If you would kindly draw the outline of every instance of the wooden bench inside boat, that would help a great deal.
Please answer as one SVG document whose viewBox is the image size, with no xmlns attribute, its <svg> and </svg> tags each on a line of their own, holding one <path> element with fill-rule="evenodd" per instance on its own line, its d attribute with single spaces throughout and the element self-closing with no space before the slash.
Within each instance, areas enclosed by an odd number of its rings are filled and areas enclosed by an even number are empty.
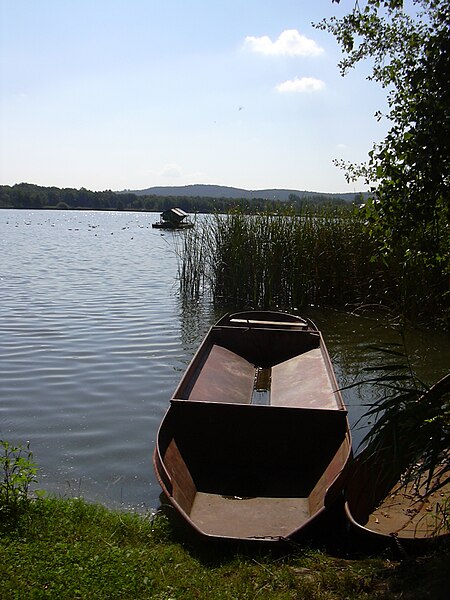
<svg viewBox="0 0 450 600">
<path fill-rule="evenodd" d="M 200 369 L 192 378 L 191 386 L 184 388 L 181 398 L 190 400 L 211 402 L 240 403 L 247 404 L 251 402 L 253 390 L 255 371 L 254 366 L 242 357 L 221 346 L 214 344 L 209 350 Z M 176 397 L 180 397 L 177 393 Z"/>
<path fill-rule="evenodd" d="M 336 385 L 334 389 L 332 385 L 335 381 L 327 370 L 322 354 L 322 350 L 318 347 L 272 367 L 270 403 L 273 406 L 281 406 L 303 408 L 337 409 L 342 408 L 335 393 Z"/>
</svg>

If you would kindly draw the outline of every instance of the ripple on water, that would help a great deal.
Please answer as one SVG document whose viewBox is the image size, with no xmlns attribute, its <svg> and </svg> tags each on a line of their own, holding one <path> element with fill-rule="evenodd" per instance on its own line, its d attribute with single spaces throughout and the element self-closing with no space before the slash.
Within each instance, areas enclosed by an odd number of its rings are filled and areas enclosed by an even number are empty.
<svg viewBox="0 0 450 600">
<path fill-rule="evenodd" d="M 181 370 L 189 358 L 180 341 L 178 309 L 175 293 L 176 260 L 171 242 L 149 228 L 156 215 L 120 213 L 48 213 L 50 218 L 42 220 L 42 213 L 2 211 L 0 222 L 3 256 L 0 274 L 0 317 L 2 334 L 0 340 L 1 381 L 0 434 L 17 441 L 31 440 L 36 459 L 42 469 L 41 477 L 46 488 L 63 493 L 81 492 L 87 497 L 109 503 L 124 502 L 133 506 L 158 506 L 159 491 L 152 472 L 151 456 L 157 429 Z"/>
</svg>

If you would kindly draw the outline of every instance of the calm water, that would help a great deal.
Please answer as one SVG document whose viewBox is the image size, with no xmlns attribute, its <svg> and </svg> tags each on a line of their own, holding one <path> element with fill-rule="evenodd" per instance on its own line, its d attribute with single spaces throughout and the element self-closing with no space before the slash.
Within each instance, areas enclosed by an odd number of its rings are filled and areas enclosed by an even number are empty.
<svg viewBox="0 0 450 600">
<path fill-rule="evenodd" d="M 211 307 L 181 302 L 177 294 L 177 263 L 174 245 L 177 234 L 159 232 L 150 227 L 159 215 L 130 213 L 0 210 L 0 438 L 22 443 L 29 440 L 40 468 L 39 487 L 66 496 L 79 495 L 114 507 L 122 505 L 138 509 L 158 507 L 160 490 L 152 471 L 151 459 L 157 428 L 177 382 L 209 326 L 216 318 Z M 365 365 L 382 359 L 377 351 L 369 349 L 367 345 L 392 339 L 392 333 L 371 320 L 353 317 L 330 311 L 309 311 L 324 333 L 341 386 L 353 382 Z M 408 345 L 417 366 L 428 380 L 436 379 L 448 371 L 450 363 L 450 343 L 447 336 L 413 331 L 408 338 Z M 344 393 L 352 425 L 364 413 L 363 402 L 371 400 L 372 390 L 354 390 Z M 355 430 L 353 434 L 356 443 L 361 439 L 361 431 Z"/>
</svg>

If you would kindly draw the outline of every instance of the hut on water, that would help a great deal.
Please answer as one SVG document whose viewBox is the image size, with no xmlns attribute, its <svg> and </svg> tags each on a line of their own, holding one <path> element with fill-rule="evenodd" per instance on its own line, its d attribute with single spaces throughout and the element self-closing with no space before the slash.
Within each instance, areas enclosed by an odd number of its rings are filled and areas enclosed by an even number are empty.
<svg viewBox="0 0 450 600">
<path fill-rule="evenodd" d="M 187 220 L 189 214 L 179 208 L 171 208 L 161 213 L 159 222 L 152 225 L 152 227 L 158 228 L 171 229 L 183 229 L 193 227 L 193 223 Z"/>
</svg>

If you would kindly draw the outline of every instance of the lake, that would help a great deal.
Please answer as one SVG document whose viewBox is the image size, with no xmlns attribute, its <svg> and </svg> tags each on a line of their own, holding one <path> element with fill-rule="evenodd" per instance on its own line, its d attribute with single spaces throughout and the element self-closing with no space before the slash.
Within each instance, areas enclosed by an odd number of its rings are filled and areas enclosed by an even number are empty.
<svg viewBox="0 0 450 600">
<path fill-rule="evenodd" d="M 121 506 L 137 510 L 157 509 L 161 492 L 152 469 L 151 457 L 157 430 L 173 390 L 210 325 L 221 315 L 221 309 L 204 302 L 184 301 L 178 295 L 176 237 L 185 233 L 162 232 L 150 227 L 160 216 L 152 213 L 78 211 L 21 211 L 0 209 L 0 438 L 16 443 L 29 441 L 40 470 L 38 488 L 64 496 L 82 496 L 114 508 Z M 374 320 L 332 311 L 309 308 L 306 314 L 314 319 L 324 335 L 341 386 L 348 385 L 360 377 L 365 366 L 384 361 L 382 353 L 368 346 L 398 339 L 394 333 Z M 424 331 L 409 331 L 407 339 L 408 350 L 421 375 L 430 382 L 447 373 L 450 363 L 450 343 L 448 335 Z M 364 403 L 376 397 L 376 390 L 369 388 L 344 391 L 352 426 L 365 413 Z M 353 434 L 355 446 L 361 440 L 362 431 L 355 427 Z"/>
</svg>

